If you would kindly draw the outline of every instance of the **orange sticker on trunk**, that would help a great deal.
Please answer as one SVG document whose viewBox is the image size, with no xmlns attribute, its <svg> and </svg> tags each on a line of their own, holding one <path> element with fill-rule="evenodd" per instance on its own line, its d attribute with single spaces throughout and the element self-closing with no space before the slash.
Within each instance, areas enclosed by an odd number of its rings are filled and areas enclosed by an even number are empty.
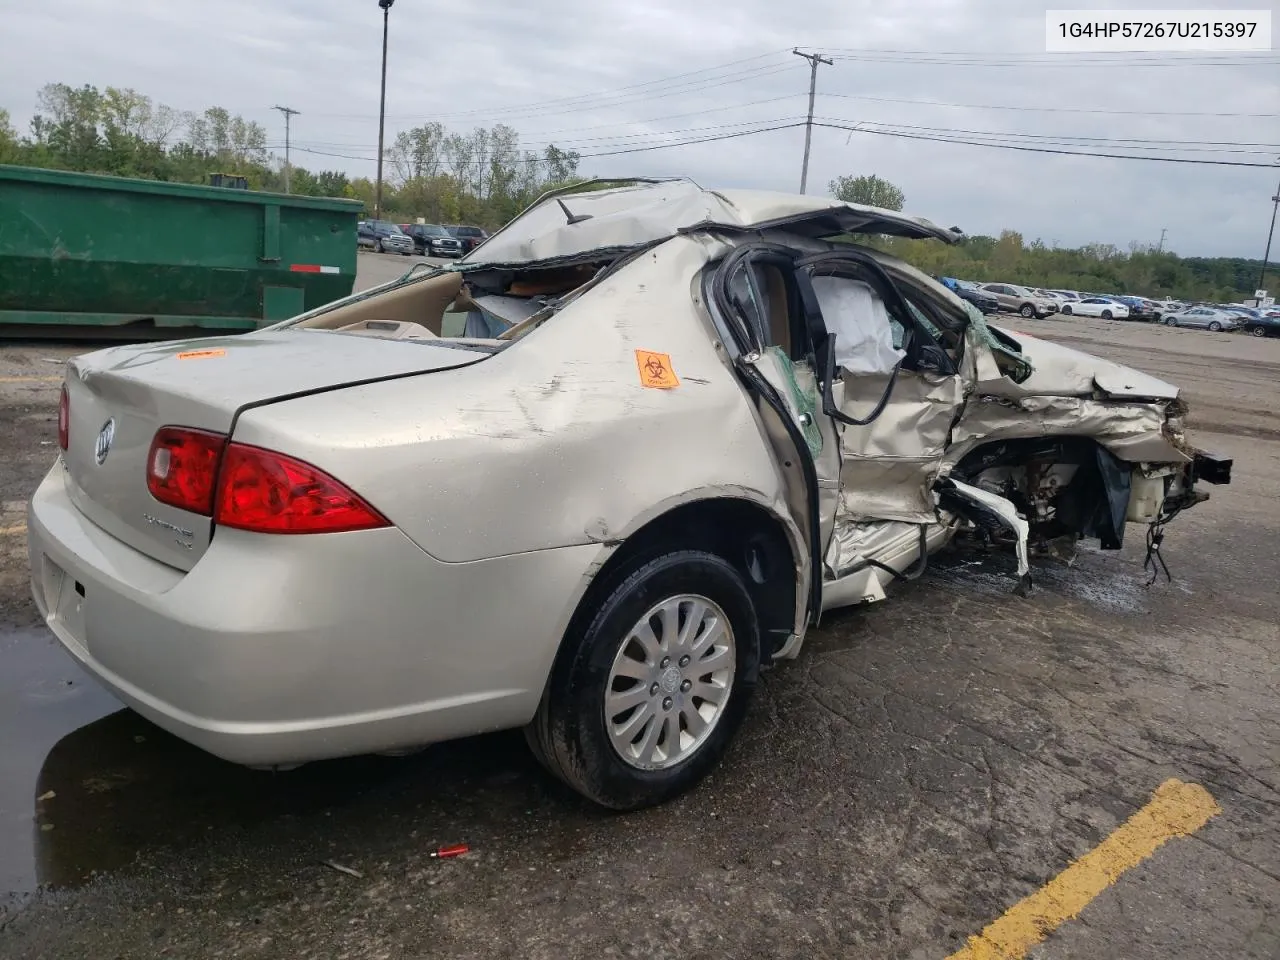
<svg viewBox="0 0 1280 960">
<path fill-rule="evenodd" d="M 225 356 L 227 350 L 223 349 L 207 349 L 177 353 L 176 358 L 180 360 L 213 358 Z"/>
<path fill-rule="evenodd" d="M 668 389 L 678 387 L 680 382 L 674 373 L 670 358 L 667 354 L 641 350 L 635 350 L 641 385 L 649 388 Z"/>
</svg>

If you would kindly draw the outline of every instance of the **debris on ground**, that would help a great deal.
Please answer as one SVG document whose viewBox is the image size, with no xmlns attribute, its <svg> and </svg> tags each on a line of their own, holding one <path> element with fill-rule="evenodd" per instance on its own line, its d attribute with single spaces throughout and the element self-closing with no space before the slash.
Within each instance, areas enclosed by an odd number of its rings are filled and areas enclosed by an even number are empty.
<svg viewBox="0 0 1280 960">
<path fill-rule="evenodd" d="M 324 860 L 320 863 L 336 871 L 359 879 L 363 879 L 363 873 L 339 863 L 329 860 Z"/>
<path fill-rule="evenodd" d="M 457 845 L 442 847 L 430 854 L 431 858 L 452 858 L 460 856 L 469 852 L 469 845 L 465 844 L 457 844 Z"/>
</svg>

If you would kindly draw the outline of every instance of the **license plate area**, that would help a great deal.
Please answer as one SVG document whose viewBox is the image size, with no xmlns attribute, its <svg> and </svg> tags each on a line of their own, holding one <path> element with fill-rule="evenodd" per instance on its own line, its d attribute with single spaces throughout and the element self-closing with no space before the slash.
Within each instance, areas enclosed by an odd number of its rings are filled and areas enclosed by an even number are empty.
<svg viewBox="0 0 1280 960">
<path fill-rule="evenodd" d="M 69 574 L 55 562 L 46 556 L 44 560 L 42 576 L 45 596 L 49 605 L 48 622 L 63 641 L 79 648 L 82 653 L 87 656 L 85 633 L 85 606 L 87 598 L 86 586 Z"/>
</svg>

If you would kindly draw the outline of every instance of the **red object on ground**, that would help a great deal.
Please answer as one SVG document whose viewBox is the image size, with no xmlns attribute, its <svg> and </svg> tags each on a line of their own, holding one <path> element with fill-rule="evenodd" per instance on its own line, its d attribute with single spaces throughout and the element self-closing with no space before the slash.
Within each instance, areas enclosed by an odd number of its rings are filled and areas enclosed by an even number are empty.
<svg viewBox="0 0 1280 960">
<path fill-rule="evenodd" d="M 469 852 L 469 846 L 466 844 L 459 844 L 451 846 L 443 847 L 434 852 L 431 856 L 438 858 L 451 858 L 459 856 Z"/>
</svg>

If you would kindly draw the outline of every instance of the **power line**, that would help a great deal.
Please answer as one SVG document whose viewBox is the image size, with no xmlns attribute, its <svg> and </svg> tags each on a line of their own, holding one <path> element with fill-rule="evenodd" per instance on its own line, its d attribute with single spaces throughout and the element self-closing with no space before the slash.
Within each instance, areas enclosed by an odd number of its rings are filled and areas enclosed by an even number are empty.
<svg viewBox="0 0 1280 960">
<path fill-rule="evenodd" d="M 974 109 L 1038 112 L 1053 112 L 1110 115 L 1139 116 L 1264 118 L 1271 119 L 1278 118 L 1280 114 L 1214 111 L 1210 112 L 1137 110 L 1111 110 L 1094 108 L 1040 107 L 1017 105 L 970 104 L 904 98 L 880 97 L 826 92 L 818 96 L 877 102 Z"/>
<path fill-rule="evenodd" d="M 837 117 L 819 117 L 824 120 L 841 123 L 870 124 L 878 127 L 954 135 L 977 136 L 1018 141 L 1023 140 L 1071 146 L 1087 146 L 1092 143 L 1128 149 L 1165 150 L 1183 150 L 1191 152 L 1241 153 L 1270 155 L 1280 149 L 1280 144 L 1256 142 L 1179 140 L 1081 136 L 1066 134 L 1040 134 L 951 128 L 890 123 L 875 121 L 852 121 Z M 1268 149 L 1258 150 L 1242 149 L 1251 147 L 1262 147 Z"/>
<path fill-rule="evenodd" d="M 961 144 L 1025 152 L 1116 159 L 1139 160 L 1155 162 L 1275 169 L 1276 164 L 1271 164 L 1192 158 L 1141 156 L 1083 151 L 1075 151 L 1050 147 L 971 140 L 889 130 L 879 130 L 841 123 L 815 122 L 815 126 L 847 131 L 851 133 L 861 133 L 935 142 Z"/>
<path fill-rule="evenodd" d="M 742 103 L 728 104 L 717 107 L 641 119 L 550 130 L 521 131 L 521 137 L 540 138 L 569 133 L 598 130 L 631 126 L 729 111 L 788 100 L 804 96 L 803 92 L 797 91 L 795 93 Z M 314 147 L 348 147 L 373 149 L 371 145 L 363 141 L 327 141 L 311 140 L 305 142 Z M 766 119 L 746 122 L 771 122 Z M 549 144 L 556 141 L 544 141 Z"/>
<path fill-rule="evenodd" d="M 868 51 L 852 54 L 828 51 L 835 60 L 859 62 L 992 67 L 1149 67 L 1234 66 L 1273 65 L 1280 62 L 1271 52 L 1258 51 L 1264 56 L 1252 57 L 1240 54 L 1206 57 L 1202 55 L 1180 58 L 1164 54 L 1157 56 L 1136 56 L 1132 54 L 1087 57 L 1076 54 L 1012 54 L 995 56 L 975 54 L 934 54 L 926 52 L 898 53 L 875 51 Z"/>
<path fill-rule="evenodd" d="M 740 131 L 678 141 L 630 147 L 593 153 L 579 154 L 579 159 L 586 159 L 644 152 L 752 136 L 764 133 L 804 126 L 804 120 L 797 120 L 749 130 Z M 373 157 L 328 152 L 296 148 L 301 152 L 322 156 L 355 160 L 374 161 Z M 526 157 L 517 159 L 512 162 L 533 164 L 547 162 L 543 157 Z"/>
<path fill-rule="evenodd" d="M 844 118 L 817 115 L 815 119 L 836 123 L 852 124 L 861 128 L 872 127 L 942 135 L 993 138 L 999 141 L 1014 141 L 1027 140 L 1039 145 L 1086 146 L 1092 143 L 1126 149 L 1224 153 L 1236 152 L 1269 155 L 1275 150 L 1280 150 L 1280 144 L 1254 142 L 1181 140 L 1079 136 L 1068 134 L 1039 134 L 888 123 L 877 121 L 855 121 Z M 520 143 L 523 150 L 554 145 L 567 150 L 577 144 L 629 140 L 685 134 L 761 124 L 787 123 L 802 120 L 795 116 L 718 123 L 708 126 L 670 130 L 653 130 L 603 135 L 595 137 L 573 137 L 556 141 L 529 141 Z M 342 148 L 373 149 L 368 143 L 318 141 L 301 141 L 311 148 Z M 1236 149 L 1261 146 L 1268 149 L 1258 150 Z"/>
<path fill-rule="evenodd" d="M 699 74 L 714 74 L 727 68 L 776 56 L 787 51 L 782 50 L 657 79 L 588 94 L 581 94 L 495 108 L 476 108 L 435 115 L 434 119 L 451 119 L 484 115 L 509 114 L 528 115 L 530 111 L 543 112 L 551 108 L 569 107 L 573 110 L 587 107 L 599 101 L 611 101 L 619 98 L 631 101 L 659 98 L 652 93 L 644 91 L 647 87 L 664 88 L 670 86 L 670 90 L 658 89 L 658 93 L 690 92 L 698 88 L 724 85 L 721 81 L 739 82 L 769 75 L 776 70 L 793 68 L 793 64 L 786 62 L 764 64 L 717 75 L 688 79 Z M 327 118 L 365 120 L 368 116 L 361 114 L 316 114 Z M 399 121 L 411 121 L 423 118 L 419 115 L 395 115 L 387 118 Z M 551 112 L 571 112 L 554 108 Z"/>
</svg>

